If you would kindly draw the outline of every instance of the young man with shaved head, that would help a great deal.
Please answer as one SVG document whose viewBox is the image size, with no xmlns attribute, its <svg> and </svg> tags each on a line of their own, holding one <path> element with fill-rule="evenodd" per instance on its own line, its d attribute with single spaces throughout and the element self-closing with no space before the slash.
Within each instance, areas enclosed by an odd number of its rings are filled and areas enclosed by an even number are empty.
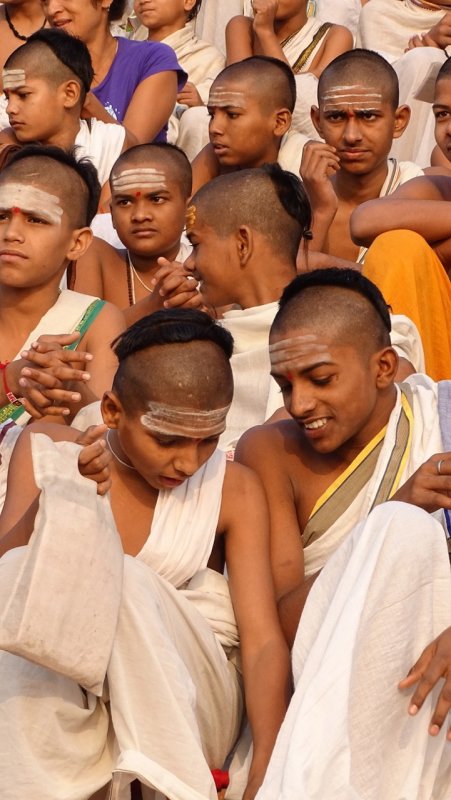
<svg viewBox="0 0 451 800">
<path fill-rule="evenodd" d="M 93 70 L 89 52 L 85 44 L 75 37 L 57 29 L 44 29 L 35 34 L 9 56 L 3 70 L 3 86 L 7 101 L 6 111 L 9 118 L 10 127 L 0 133 L 0 143 L 36 143 L 56 145 L 65 149 L 78 148 L 78 155 L 90 158 L 96 167 L 102 188 L 106 183 L 112 166 L 122 150 L 136 142 L 120 125 L 105 123 L 95 119 L 86 120 L 80 118 L 85 98 L 93 79 Z M 106 196 L 106 186 L 102 200 Z"/>
<path fill-rule="evenodd" d="M 11 486 L 0 524 L 1 608 L 8 606 L 23 564 L 32 557 L 38 540 L 44 569 L 43 581 L 18 581 L 28 594 L 29 609 L 41 609 L 31 626 L 40 644 L 25 651 L 18 640 L 0 650 L 0 748 L 2 755 L 2 792 L 5 800 L 25 794 L 28 800 L 79 798 L 130 797 L 130 785 L 135 778 L 143 787 L 143 796 L 158 794 L 177 800 L 192 798 L 218 799 L 211 771 L 221 769 L 239 734 L 243 708 L 242 668 L 246 708 L 252 731 L 254 751 L 243 799 L 254 800 L 262 780 L 289 697 L 289 655 L 278 621 L 269 561 L 267 512 L 263 489 L 254 473 L 241 465 L 229 464 L 217 446 L 234 390 L 229 360 L 233 345 L 232 336 L 204 313 L 181 308 L 153 313 L 135 324 L 114 343 L 119 363 L 112 389 L 105 392 L 102 403 L 103 425 L 95 432 L 103 438 L 80 450 L 74 429 L 29 427 L 19 440 L 11 468 Z M 55 508 L 61 516 L 55 530 L 51 521 L 45 531 L 46 508 L 55 520 Z M 52 571 L 52 551 L 60 564 Z M 52 635 L 60 622 L 57 644 Z M 59 587 L 55 608 L 56 581 Z"/>
<path fill-rule="evenodd" d="M 175 276 L 168 262 L 183 261 L 188 256 L 190 249 L 186 241 L 181 240 L 186 218 L 186 206 L 191 193 L 192 176 L 190 164 L 184 152 L 177 147 L 166 143 L 156 143 L 135 146 L 122 154 L 114 165 L 110 177 L 111 201 L 111 220 L 123 248 L 119 249 L 96 237 L 90 248 L 77 263 L 73 288 L 77 291 L 93 294 L 114 304 L 123 311 L 128 324 L 169 304 L 199 304 L 195 281 L 186 281 L 186 276 Z M 154 275 L 159 272 L 159 284 L 154 283 Z M 165 296 L 159 293 L 161 289 L 166 290 Z M 164 263 L 164 277 L 160 270 Z"/>
<path fill-rule="evenodd" d="M 24 426 L 37 401 L 42 414 L 58 415 L 62 421 L 72 417 L 78 408 L 100 397 L 111 378 L 115 365 L 114 354 L 110 353 L 109 342 L 125 327 L 121 312 L 93 296 L 60 289 L 61 280 L 69 264 L 81 256 L 93 238 L 89 226 L 96 209 L 100 190 L 94 167 L 88 162 L 77 162 L 74 157 L 59 148 L 29 146 L 18 152 L 0 175 L 0 347 L 2 378 L 0 390 L 0 422 L 11 420 Z"/>
<path fill-rule="evenodd" d="M 236 459 L 255 469 L 263 481 L 270 509 L 271 551 L 281 622 L 290 643 L 295 639 L 293 660 L 296 689 L 258 800 L 302 797 L 421 797 L 440 797 L 451 770 L 444 732 L 429 743 L 425 722 L 407 724 L 407 702 L 396 686 L 427 643 L 448 625 L 451 587 L 445 531 L 430 515 L 432 511 L 445 526 L 444 509 L 451 509 L 451 452 L 444 452 L 449 384 L 438 385 L 423 375 L 413 375 L 397 388 L 394 383 L 397 357 L 390 343 L 390 315 L 379 290 L 355 270 L 326 269 L 299 276 L 286 288 L 270 333 L 271 372 L 280 387 L 290 419 L 248 431 L 238 444 Z M 432 713 L 432 698 L 423 714 Z"/>
<path fill-rule="evenodd" d="M 255 167 L 274 162 L 298 175 L 302 152 L 306 137 L 290 128 L 296 97 L 296 86 L 293 74 L 286 63 L 274 58 L 263 56 L 255 56 L 231 65 L 220 73 L 212 85 L 207 106 L 210 114 L 210 144 L 205 147 L 193 162 L 193 186 L 194 192 L 214 177 L 236 170 Z"/>
<path fill-rule="evenodd" d="M 352 211 L 365 201 L 390 194 L 402 183 L 423 173 L 420 167 L 409 162 L 399 162 L 389 157 L 393 139 L 402 136 L 409 119 L 409 109 L 405 106 L 398 106 L 398 83 L 395 71 L 382 57 L 370 51 L 354 50 L 339 56 L 322 73 L 318 86 L 318 107 L 312 107 L 312 118 L 318 133 L 325 142 L 311 141 L 304 149 L 301 172 L 314 211 L 313 251 L 353 262 L 363 263 L 365 251 L 354 244 L 351 238 L 349 224 Z M 317 266 L 333 265 L 334 259 L 317 256 Z"/>
</svg>

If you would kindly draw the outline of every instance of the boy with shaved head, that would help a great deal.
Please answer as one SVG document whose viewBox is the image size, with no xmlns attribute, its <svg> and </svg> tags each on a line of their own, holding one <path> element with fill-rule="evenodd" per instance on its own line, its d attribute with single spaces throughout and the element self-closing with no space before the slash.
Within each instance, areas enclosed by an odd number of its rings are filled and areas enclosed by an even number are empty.
<svg viewBox="0 0 451 800">
<path fill-rule="evenodd" d="M 257 477 L 243 465 L 229 464 L 217 446 L 234 389 L 229 360 L 234 342 L 207 314 L 180 308 L 148 315 L 123 334 L 114 345 L 120 363 L 112 387 L 102 398 L 103 425 L 98 431 L 104 440 L 79 449 L 74 429 L 30 427 L 19 440 L 11 468 L 11 487 L 0 523 L 1 608 L 9 605 L 20 570 L 35 554 L 33 543 L 39 542 L 43 581 L 20 579 L 32 610 L 38 604 L 41 613 L 28 622 L 41 643 L 28 648 L 20 635 L 0 649 L 0 735 L 2 758 L 2 791 L 5 799 L 24 794 L 30 799 L 130 797 L 130 785 L 136 777 L 143 788 L 143 796 L 161 794 L 175 800 L 218 798 L 211 771 L 221 769 L 239 733 L 243 708 L 242 669 L 247 710 L 255 748 L 243 798 L 255 800 L 289 697 L 289 654 L 279 626 L 269 564 L 267 514 L 263 490 Z M 56 531 L 47 515 L 61 514 Z M 1 637 L 9 625 L 3 616 Z M 60 565 L 53 571 L 53 552 Z M 53 634 L 61 622 L 57 644 Z"/>
<path fill-rule="evenodd" d="M 293 75 L 288 65 L 278 59 L 262 56 L 254 56 L 229 66 L 218 75 L 211 88 L 208 103 L 210 118 L 209 134 L 210 142 L 193 161 L 193 187 L 195 192 L 213 177 L 236 170 L 260 166 L 266 163 L 278 162 L 281 167 L 298 175 L 302 152 L 306 137 L 290 128 L 292 115 L 296 99 L 296 87 Z"/>
<path fill-rule="evenodd" d="M 424 725 L 406 725 L 406 703 L 396 687 L 424 646 L 448 625 L 451 588 L 445 532 L 431 512 L 445 525 L 442 509 L 451 509 L 451 454 L 444 451 L 449 384 L 438 385 L 423 375 L 412 376 L 397 388 L 394 383 L 397 358 L 390 344 L 390 315 L 379 290 L 355 270 L 327 269 L 299 276 L 286 288 L 270 333 L 271 372 L 281 389 L 286 409 L 292 418 L 248 431 L 239 442 L 235 458 L 254 468 L 263 481 L 270 509 L 272 563 L 282 625 L 292 644 L 302 615 L 292 657 L 296 690 L 258 798 L 264 800 L 304 796 L 389 798 L 445 795 L 451 765 L 445 750 L 445 732 L 430 742 Z"/>
<path fill-rule="evenodd" d="M 98 203 L 99 187 L 94 167 L 88 162 L 79 162 L 59 148 L 30 146 L 20 151 L 0 176 L 0 348 L 2 377 L 0 391 L 0 422 L 12 420 L 23 426 L 29 419 L 29 412 L 37 402 L 42 414 L 63 415 L 61 422 L 72 416 L 76 409 L 100 397 L 110 379 L 115 366 L 114 354 L 110 353 L 109 342 L 124 326 L 122 315 L 115 307 L 91 296 L 60 289 L 60 283 L 68 265 L 82 255 L 93 237 L 88 226 Z"/>
<path fill-rule="evenodd" d="M 171 304 L 172 290 L 178 293 L 177 305 L 190 300 L 194 306 L 198 301 L 195 281 L 186 281 L 186 277 L 175 278 L 168 262 L 183 261 L 189 253 L 189 246 L 181 238 L 185 226 L 186 206 L 191 193 L 191 167 L 183 151 L 174 145 L 153 143 L 135 146 L 122 155 L 114 165 L 110 177 L 111 199 L 111 219 L 123 249 L 117 249 L 101 239 L 96 238 L 86 254 L 77 262 L 75 282 L 72 287 L 78 291 L 92 293 L 122 308 L 129 323 L 163 307 L 163 303 Z M 154 283 L 153 278 L 165 262 L 164 277 L 159 271 L 159 279 L 163 281 L 168 294 L 163 297 L 160 292 L 164 285 Z"/>
<path fill-rule="evenodd" d="M 326 142 L 310 142 L 304 149 L 301 173 L 314 211 L 313 250 L 352 262 L 362 263 L 366 252 L 354 244 L 350 236 L 349 222 L 352 211 L 364 201 L 392 193 L 401 183 L 422 174 L 420 167 L 409 162 L 399 162 L 389 157 L 393 139 L 402 135 L 409 119 L 409 109 L 405 106 L 398 107 L 398 82 L 394 70 L 382 57 L 370 51 L 354 50 L 335 59 L 322 73 L 318 86 L 318 107 L 312 108 L 312 119 L 319 134 Z M 326 266 L 318 259 L 318 266 Z M 329 259 L 332 266 L 335 259 Z"/>
<path fill-rule="evenodd" d="M 0 133 L 0 143 L 36 143 L 56 145 L 67 150 L 75 146 L 79 149 L 79 155 L 91 158 L 98 172 L 101 185 L 106 184 L 112 165 L 124 148 L 134 142 L 121 126 L 92 119 L 88 122 L 80 117 L 86 95 L 89 91 L 93 76 L 91 59 L 86 45 L 78 39 L 58 29 L 45 29 L 31 36 L 26 43 L 13 52 L 6 61 L 3 71 L 3 87 L 8 101 L 6 109 L 11 127 Z"/>
</svg>

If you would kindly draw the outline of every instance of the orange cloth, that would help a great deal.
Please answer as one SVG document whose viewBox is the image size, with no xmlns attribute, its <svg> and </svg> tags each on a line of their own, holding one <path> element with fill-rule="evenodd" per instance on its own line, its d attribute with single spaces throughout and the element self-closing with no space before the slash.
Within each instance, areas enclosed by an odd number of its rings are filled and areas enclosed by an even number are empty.
<svg viewBox="0 0 451 800">
<path fill-rule="evenodd" d="M 427 374 L 435 381 L 451 379 L 451 283 L 442 264 L 433 250 L 419 234 L 405 230 L 395 230 L 383 234 L 377 237 L 369 249 L 365 259 L 363 274 L 377 285 L 395 314 L 404 314 L 412 319 L 418 328 L 423 344 Z"/>
</svg>

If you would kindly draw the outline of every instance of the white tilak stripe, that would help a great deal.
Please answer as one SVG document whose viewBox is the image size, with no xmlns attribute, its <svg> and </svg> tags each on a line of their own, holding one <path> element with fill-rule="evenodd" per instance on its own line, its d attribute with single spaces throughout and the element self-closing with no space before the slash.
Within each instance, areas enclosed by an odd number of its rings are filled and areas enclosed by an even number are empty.
<svg viewBox="0 0 451 800">
<path fill-rule="evenodd" d="M 126 190 L 139 187 L 146 188 L 156 188 L 154 187 L 166 188 L 166 176 L 164 172 L 151 168 L 144 168 L 142 169 L 137 169 L 125 170 L 116 177 L 112 177 L 112 184 L 115 191 L 120 190 Z"/>
<path fill-rule="evenodd" d="M 2 74 L 3 89 L 14 89 L 24 85 L 26 80 L 25 71 L 22 69 L 3 69 Z"/>
<path fill-rule="evenodd" d="M 32 214 L 45 219 L 51 223 L 56 224 L 60 224 L 63 213 L 63 209 L 60 205 L 60 198 L 36 187 L 18 183 L 3 183 L 0 187 L 0 209 L 6 210 L 18 207 L 24 213 Z"/>
<path fill-rule="evenodd" d="M 341 94 L 335 93 L 327 94 L 323 95 L 323 101 L 332 100 L 337 100 L 343 98 L 356 98 L 356 100 L 364 100 L 367 98 L 373 98 L 382 99 L 382 93 L 374 93 L 366 92 L 364 96 L 351 93 L 339 93 Z"/>
<path fill-rule="evenodd" d="M 168 435 L 203 437 L 213 436 L 222 433 L 225 428 L 226 416 L 230 406 L 212 410 L 203 410 L 183 409 L 150 401 L 147 413 L 141 416 L 141 423 L 153 432 Z"/>
</svg>

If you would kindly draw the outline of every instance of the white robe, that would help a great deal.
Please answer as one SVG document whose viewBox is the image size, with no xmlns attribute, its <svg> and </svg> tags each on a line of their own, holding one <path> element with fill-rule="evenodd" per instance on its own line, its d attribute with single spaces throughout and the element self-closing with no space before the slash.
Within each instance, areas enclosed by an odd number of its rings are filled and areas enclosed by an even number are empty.
<svg viewBox="0 0 451 800">
<path fill-rule="evenodd" d="M 215 800 L 216 794 L 209 768 L 220 768 L 237 735 L 241 714 L 241 691 L 234 661 L 238 634 L 225 578 L 206 568 L 214 540 L 220 508 L 226 456 L 218 450 L 194 476 L 175 490 L 160 492 L 149 538 L 136 558 L 124 556 L 119 609 L 102 697 L 81 689 L 71 678 L 0 650 L 0 757 L 3 800 L 15 800 L 19 795 L 31 800 L 86 800 L 113 777 L 112 799 L 127 800 L 133 778 L 173 800 Z M 64 526 L 74 527 L 66 512 L 74 498 L 84 495 L 86 480 L 80 476 L 59 486 L 58 474 L 64 475 L 65 453 L 45 436 L 33 437 L 33 451 L 38 446 L 42 457 L 35 462 L 40 485 L 44 485 L 39 533 L 34 535 L 41 547 L 41 561 L 45 565 L 46 545 L 53 538 L 44 532 L 47 503 L 62 519 L 58 536 L 64 536 Z M 52 587 L 55 581 L 29 583 L 29 599 L 32 610 L 38 596 L 44 620 L 52 631 L 69 603 L 73 613 L 87 614 L 82 571 L 90 571 L 89 553 L 81 540 L 77 557 L 68 562 L 60 552 L 61 590 L 56 605 Z M 2 610 L 11 596 L 11 588 L 33 544 L 33 536 L 30 546 L 9 551 L 0 562 Z M 99 498 L 89 526 L 94 529 L 104 511 L 108 498 Z M 68 570 L 68 585 L 80 575 L 79 591 L 64 593 L 64 570 Z M 92 640 L 85 641 L 82 634 L 71 644 L 88 654 Z M 71 668 L 70 645 L 66 650 L 68 668 L 61 665 L 61 672 Z M 96 609 L 95 595 L 89 605 L 92 613 Z M 89 669 L 90 661 L 86 656 L 84 668 Z"/>
<path fill-rule="evenodd" d="M 411 109 L 411 119 L 403 136 L 393 142 L 391 153 L 399 159 L 413 161 L 423 167 L 429 166 L 431 154 L 435 145 L 434 130 L 434 117 L 429 103 L 419 100 L 416 95 L 432 65 L 436 66 L 437 71 L 446 59 L 448 53 L 438 48 L 417 48 L 405 53 L 410 38 L 428 31 L 442 19 L 445 13 L 443 10 L 431 10 L 419 7 L 409 0 L 371 0 L 362 9 L 357 36 L 357 46 L 377 51 L 390 62 L 398 75 L 400 91 L 400 103 L 409 105 Z"/>
<path fill-rule="evenodd" d="M 397 687 L 426 645 L 450 624 L 451 581 L 445 535 L 442 527 L 431 515 L 411 505 L 391 502 L 377 507 L 366 520 L 360 523 L 328 562 L 312 588 L 302 615 L 292 653 L 295 692 L 283 723 L 257 800 L 389 800 L 448 800 L 451 780 L 451 752 L 446 740 L 446 721 L 440 734 L 434 738 L 428 735 L 428 726 L 437 697 L 437 688 L 427 699 L 416 717 L 408 716 L 407 710 L 412 689 L 401 693 Z"/>
<path fill-rule="evenodd" d="M 125 128 L 121 125 L 103 122 L 92 117 L 89 122 L 80 119 L 80 128 L 75 140 L 76 154 L 77 158 L 87 157 L 92 161 L 97 170 L 100 184 L 103 186 L 108 180 L 113 166 L 123 150 L 125 138 Z"/>
</svg>

